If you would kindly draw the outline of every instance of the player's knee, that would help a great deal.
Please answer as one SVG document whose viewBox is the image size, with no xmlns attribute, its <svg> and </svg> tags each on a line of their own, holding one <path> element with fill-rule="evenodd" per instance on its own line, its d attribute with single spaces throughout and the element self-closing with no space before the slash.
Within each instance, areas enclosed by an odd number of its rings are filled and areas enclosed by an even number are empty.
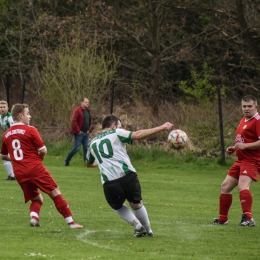
<svg viewBox="0 0 260 260">
<path fill-rule="evenodd" d="M 143 204 L 142 203 L 140 200 L 139 201 L 131 202 L 129 202 L 130 205 L 133 210 L 137 210 L 141 208 Z"/>
<path fill-rule="evenodd" d="M 121 209 L 123 205 L 124 204 L 112 204 L 110 205 L 112 209 L 117 210 Z"/>
<path fill-rule="evenodd" d="M 232 192 L 233 188 L 233 186 L 225 182 L 223 182 L 221 186 L 221 193 L 226 194 L 228 194 Z"/>
<path fill-rule="evenodd" d="M 227 184 L 226 186 L 225 183 L 222 183 L 221 186 L 221 193 L 225 193 L 226 191 Z"/>
</svg>

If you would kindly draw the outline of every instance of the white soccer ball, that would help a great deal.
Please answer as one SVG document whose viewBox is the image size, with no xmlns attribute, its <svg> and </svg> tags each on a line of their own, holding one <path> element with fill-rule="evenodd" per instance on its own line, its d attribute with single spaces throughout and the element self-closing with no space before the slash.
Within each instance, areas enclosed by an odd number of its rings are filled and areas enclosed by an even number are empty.
<svg viewBox="0 0 260 260">
<path fill-rule="evenodd" d="M 168 136 L 168 142 L 170 145 L 172 147 L 176 149 L 180 149 L 185 147 L 187 143 L 188 139 L 188 138 L 187 134 L 183 131 L 179 129 L 175 129 L 170 132 Z"/>
</svg>

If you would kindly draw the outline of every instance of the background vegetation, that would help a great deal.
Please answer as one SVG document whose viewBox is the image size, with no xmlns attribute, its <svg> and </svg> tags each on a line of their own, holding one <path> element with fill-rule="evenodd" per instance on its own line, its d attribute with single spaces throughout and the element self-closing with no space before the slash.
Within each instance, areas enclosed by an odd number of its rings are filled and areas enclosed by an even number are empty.
<svg viewBox="0 0 260 260">
<path fill-rule="evenodd" d="M 232 136 L 241 114 L 239 106 L 243 95 L 252 94 L 259 98 L 260 78 L 259 66 L 260 62 L 260 17 L 259 0 L 217 0 L 206 1 L 198 0 L 129 0 L 106 1 L 85 0 L 55 1 L 0 0 L 0 70 L 1 80 L 0 99 L 7 99 L 5 88 L 7 73 L 10 79 L 10 105 L 21 101 L 23 82 L 26 78 L 26 89 L 24 101 L 30 104 L 33 114 L 33 122 L 49 140 L 71 139 L 69 132 L 70 116 L 74 107 L 79 104 L 79 97 L 85 95 L 89 96 L 94 119 L 95 129 L 93 135 L 98 131 L 102 117 L 110 113 L 111 91 L 111 83 L 115 78 L 114 113 L 121 117 L 126 128 L 136 129 L 142 127 L 148 127 L 171 120 L 177 128 L 183 128 L 189 135 L 192 146 L 202 150 L 219 149 L 220 144 L 219 139 L 217 89 L 221 88 L 223 107 L 224 132 L 226 143 L 233 142 Z"/>
</svg>

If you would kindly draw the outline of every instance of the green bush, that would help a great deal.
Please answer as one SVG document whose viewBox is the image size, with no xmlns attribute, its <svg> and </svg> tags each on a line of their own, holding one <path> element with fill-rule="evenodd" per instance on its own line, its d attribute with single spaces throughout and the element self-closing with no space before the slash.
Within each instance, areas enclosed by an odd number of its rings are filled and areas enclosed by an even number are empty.
<svg viewBox="0 0 260 260">
<path fill-rule="evenodd" d="M 119 65 L 118 58 L 111 52 L 109 52 L 103 47 L 93 43 L 93 45 L 84 48 L 77 45 L 72 47 L 68 45 L 60 46 L 54 53 L 46 57 L 45 63 L 36 65 L 31 75 L 34 82 L 34 88 L 30 88 L 39 100 L 41 104 L 38 108 L 41 117 L 34 117 L 37 124 L 44 124 L 46 127 L 46 122 L 63 127 L 69 128 L 71 116 L 73 109 L 79 105 L 82 97 L 88 97 L 91 102 L 100 107 L 103 101 L 109 94 L 109 88 L 107 87 L 115 76 Z"/>
</svg>

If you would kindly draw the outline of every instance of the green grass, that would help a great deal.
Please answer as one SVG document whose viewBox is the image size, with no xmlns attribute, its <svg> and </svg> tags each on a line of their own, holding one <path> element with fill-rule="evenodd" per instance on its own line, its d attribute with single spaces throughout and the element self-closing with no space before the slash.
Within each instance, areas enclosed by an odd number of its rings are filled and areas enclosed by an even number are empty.
<svg viewBox="0 0 260 260">
<path fill-rule="evenodd" d="M 24 204 L 22 192 L 16 182 L 4 180 L 7 176 L 2 164 L 0 164 L 0 193 L 1 207 L 0 216 L 1 220 L 0 231 L 0 260 L 21 259 L 118 259 L 122 260 L 133 259 L 222 259 L 260 259 L 258 242 L 260 237 L 259 226 L 251 228 L 237 226 L 241 218 L 241 210 L 238 198 L 238 193 L 235 189 L 228 226 L 215 226 L 211 225 L 213 218 L 218 216 L 218 198 L 221 184 L 232 161 L 228 160 L 228 166 L 220 166 L 217 159 L 195 159 L 190 156 L 182 158 L 177 154 L 172 157 L 156 155 L 157 159 L 142 158 L 142 160 L 134 159 L 133 163 L 137 170 L 142 187 L 143 201 L 148 211 L 155 237 L 133 238 L 133 228 L 122 220 L 110 209 L 105 200 L 100 180 L 100 176 L 97 168 L 84 168 L 80 153 L 72 159 L 70 167 L 63 167 L 64 156 L 47 155 L 44 163 L 57 181 L 64 196 L 69 203 L 75 220 L 84 226 L 84 230 L 70 230 L 61 216 L 57 212 L 52 201 L 48 196 L 44 195 L 44 202 L 41 212 L 41 228 L 30 228 L 29 223 L 29 204 Z M 253 214 L 257 224 L 260 223 L 260 193 L 258 184 L 253 183 L 251 190 L 254 196 Z"/>
</svg>

